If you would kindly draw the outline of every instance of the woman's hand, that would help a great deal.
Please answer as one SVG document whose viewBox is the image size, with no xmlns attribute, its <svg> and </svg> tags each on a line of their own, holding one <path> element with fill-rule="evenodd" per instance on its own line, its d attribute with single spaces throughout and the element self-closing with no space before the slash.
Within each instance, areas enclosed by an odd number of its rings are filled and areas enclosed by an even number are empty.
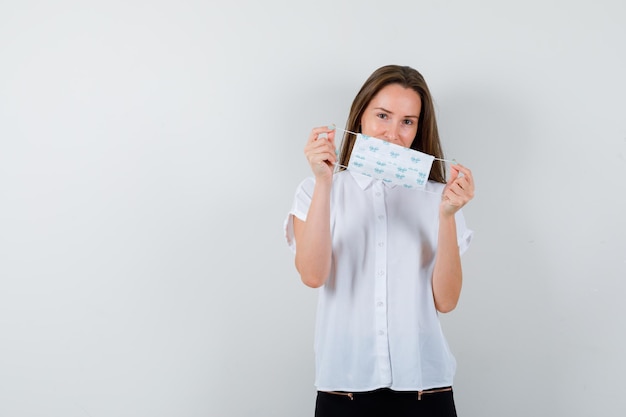
<svg viewBox="0 0 626 417">
<path fill-rule="evenodd" d="M 467 168 L 459 164 L 450 165 L 451 171 L 451 175 L 443 192 L 440 208 L 440 215 L 452 216 L 453 215 L 474 197 L 474 181 L 471 171 Z"/>
<path fill-rule="evenodd" d="M 317 180 L 331 180 L 335 164 L 337 159 L 336 150 L 334 139 L 335 135 L 335 126 L 326 126 L 324 127 L 317 127 L 312 130 L 304 150 L 305 155 Z"/>
</svg>

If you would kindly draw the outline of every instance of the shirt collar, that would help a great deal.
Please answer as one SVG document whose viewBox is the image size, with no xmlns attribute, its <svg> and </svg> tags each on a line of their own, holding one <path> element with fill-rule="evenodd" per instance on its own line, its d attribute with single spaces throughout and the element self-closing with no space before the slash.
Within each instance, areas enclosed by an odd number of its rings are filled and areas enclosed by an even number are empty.
<svg viewBox="0 0 626 417">
<path fill-rule="evenodd" d="M 348 171 L 360 187 L 361 189 L 365 190 L 375 181 L 381 181 L 385 186 L 393 188 L 398 184 L 393 184 L 387 183 L 381 180 L 376 180 L 373 178 L 363 174 L 355 173 L 350 170 Z"/>
</svg>

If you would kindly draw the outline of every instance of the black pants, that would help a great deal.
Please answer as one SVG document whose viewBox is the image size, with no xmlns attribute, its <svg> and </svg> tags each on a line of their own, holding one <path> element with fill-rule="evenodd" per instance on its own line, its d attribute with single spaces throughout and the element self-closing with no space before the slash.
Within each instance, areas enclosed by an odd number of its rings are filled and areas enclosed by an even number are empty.
<svg viewBox="0 0 626 417">
<path fill-rule="evenodd" d="M 423 393 L 395 391 L 388 389 L 381 389 L 364 393 L 333 393 L 318 391 L 316 403 L 315 417 L 438 417 L 457 417 L 453 395 L 451 387 L 425 391 Z"/>
</svg>

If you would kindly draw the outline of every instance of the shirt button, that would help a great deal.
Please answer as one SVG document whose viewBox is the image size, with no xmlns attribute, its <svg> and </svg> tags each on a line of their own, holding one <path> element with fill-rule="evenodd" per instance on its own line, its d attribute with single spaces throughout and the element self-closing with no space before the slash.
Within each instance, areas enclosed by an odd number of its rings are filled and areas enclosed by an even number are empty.
<svg viewBox="0 0 626 417">
<path fill-rule="evenodd" d="M 377 304 L 378 307 L 381 307 L 385 304 L 381 301 L 379 301 Z"/>
<path fill-rule="evenodd" d="M 380 195 L 381 197 L 381 193 L 380 192 L 376 192 L 376 194 L 375 195 L 379 197 Z"/>
<path fill-rule="evenodd" d="M 379 242 L 378 245 L 380 247 L 384 246 L 384 242 Z"/>
<path fill-rule="evenodd" d="M 380 336 L 384 335 L 384 331 L 383 330 L 379 330 L 378 333 Z"/>
<path fill-rule="evenodd" d="M 382 270 L 381 269 L 378 273 L 379 276 L 383 276 L 384 275 L 384 271 Z"/>
<path fill-rule="evenodd" d="M 384 216 L 383 215 L 379 215 L 378 218 L 379 220 L 383 220 L 384 218 Z"/>
</svg>

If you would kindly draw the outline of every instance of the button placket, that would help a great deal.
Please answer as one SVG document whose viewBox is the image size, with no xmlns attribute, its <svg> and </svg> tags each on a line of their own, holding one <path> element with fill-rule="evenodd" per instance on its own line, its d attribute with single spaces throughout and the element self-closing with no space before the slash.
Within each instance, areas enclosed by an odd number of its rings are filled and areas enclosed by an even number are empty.
<svg viewBox="0 0 626 417">
<path fill-rule="evenodd" d="M 387 234 L 387 215 L 386 211 L 384 190 L 382 182 L 376 181 L 373 187 L 373 195 L 374 213 L 378 221 L 375 222 L 374 238 L 376 243 L 375 250 L 375 267 L 376 275 L 374 287 L 375 295 L 375 316 L 376 348 L 378 360 L 378 366 L 381 382 L 387 383 L 391 383 L 391 365 L 389 351 L 387 309 L 385 303 L 387 299 L 387 252 L 386 248 Z"/>
</svg>

